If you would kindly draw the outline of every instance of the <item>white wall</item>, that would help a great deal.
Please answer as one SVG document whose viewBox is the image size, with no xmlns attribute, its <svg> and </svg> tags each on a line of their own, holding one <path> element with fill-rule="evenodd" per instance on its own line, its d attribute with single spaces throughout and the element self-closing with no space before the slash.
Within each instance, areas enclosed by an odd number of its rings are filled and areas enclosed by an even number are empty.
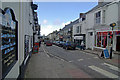
<svg viewBox="0 0 120 80">
<path fill-rule="evenodd" d="M 94 24 L 94 12 L 90 12 L 86 14 L 86 28 L 87 26 L 86 30 L 87 29 L 93 28 Z"/>
<path fill-rule="evenodd" d="M 109 25 L 111 23 L 116 22 L 117 24 L 118 18 L 118 4 L 116 2 L 115 4 L 109 5 L 106 10 L 105 19 L 107 25 Z"/>
<path fill-rule="evenodd" d="M 93 29 L 94 25 L 94 11 L 92 11 L 86 14 L 86 48 L 89 49 L 87 48 L 93 49 L 94 45 L 94 33 L 93 34 L 93 36 L 90 36 L 89 32 L 94 32 Z"/>
<path fill-rule="evenodd" d="M 86 26 L 86 21 L 87 20 L 81 22 L 81 34 L 86 34 L 86 30 L 87 24 Z"/>
</svg>

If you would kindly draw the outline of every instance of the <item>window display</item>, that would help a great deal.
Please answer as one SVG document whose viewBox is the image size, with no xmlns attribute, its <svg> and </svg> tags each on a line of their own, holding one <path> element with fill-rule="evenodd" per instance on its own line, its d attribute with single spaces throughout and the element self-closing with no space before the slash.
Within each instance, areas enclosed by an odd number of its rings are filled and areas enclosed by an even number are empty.
<svg viewBox="0 0 120 80">
<path fill-rule="evenodd" d="M 0 32 L 0 37 L 2 42 L 0 46 L 0 47 L 2 54 L 2 75 L 4 78 L 16 62 L 17 60 L 17 54 L 18 56 L 17 47 L 17 21 L 12 19 L 12 18 L 14 14 L 11 14 L 11 12 L 12 10 L 8 8 L 8 9 L 5 10 L 5 14 L 3 15 L 2 16 L 2 25 L 0 27 L 1 29 L 0 30 L 1 34 Z"/>
<path fill-rule="evenodd" d="M 107 44 L 107 37 L 108 33 L 106 32 L 97 32 L 97 36 L 94 38 L 96 39 L 95 42 L 95 44 L 97 39 L 97 45 L 94 45 L 98 47 L 106 48 Z"/>
</svg>

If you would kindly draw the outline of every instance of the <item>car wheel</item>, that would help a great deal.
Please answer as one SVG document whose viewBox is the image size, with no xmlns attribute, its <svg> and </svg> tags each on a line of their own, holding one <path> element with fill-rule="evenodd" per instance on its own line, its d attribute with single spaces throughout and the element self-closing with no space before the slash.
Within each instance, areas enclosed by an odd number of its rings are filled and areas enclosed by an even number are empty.
<svg viewBox="0 0 120 80">
<path fill-rule="evenodd" d="M 75 50 L 77 48 L 74 47 L 73 49 Z"/>
<path fill-rule="evenodd" d="M 66 51 L 67 50 L 70 48 L 66 47 Z"/>
</svg>

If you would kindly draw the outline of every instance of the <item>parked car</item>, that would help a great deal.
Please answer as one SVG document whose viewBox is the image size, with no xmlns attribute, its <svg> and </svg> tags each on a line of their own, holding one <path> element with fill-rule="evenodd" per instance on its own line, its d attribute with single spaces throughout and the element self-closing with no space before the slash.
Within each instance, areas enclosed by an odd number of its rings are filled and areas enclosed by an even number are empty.
<svg viewBox="0 0 120 80">
<path fill-rule="evenodd" d="M 65 42 L 64 41 L 60 41 L 58 46 L 60 47 L 64 47 L 63 46 Z"/>
<path fill-rule="evenodd" d="M 52 42 L 51 41 L 47 41 L 46 44 L 46 46 L 52 46 Z"/>
<path fill-rule="evenodd" d="M 63 48 L 64 49 L 68 49 L 66 50 L 70 49 L 74 49 L 75 51 L 76 47 L 76 44 L 72 42 L 68 41 L 64 43 Z"/>
<path fill-rule="evenodd" d="M 60 41 L 56 41 L 56 45 L 59 46 Z"/>
<path fill-rule="evenodd" d="M 51 42 L 55 45 L 56 43 L 56 41 Z"/>
</svg>

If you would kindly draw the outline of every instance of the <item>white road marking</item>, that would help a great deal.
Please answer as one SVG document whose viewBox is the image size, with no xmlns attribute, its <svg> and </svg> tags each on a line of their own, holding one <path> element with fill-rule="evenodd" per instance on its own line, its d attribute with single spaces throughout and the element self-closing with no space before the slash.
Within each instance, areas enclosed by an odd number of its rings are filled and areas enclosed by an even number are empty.
<svg viewBox="0 0 120 80">
<path fill-rule="evenodd" d="M 78 61 L 82 61 L 84 59 L 78 59 Z"/>
<path fill-rule="evenodd" d="M 92 58 L 87 58 L 90 59 Z"/>
<path fill-rule="evenodd" d="M 89 53 L 88 54 L 88 55 L 93 56 L 95 56 L 93 54 Z"/>
<path fill-rule="evenodd" d="M 72 62 L 74 61 L 70 61 L 68 62 Z"/>
<path fill-rule="evenodd" d="M 93 58 L 97 58 L 99 57 L 95 57 Z"/>
<path fill-rule="evenodd" d="M 91 66 L 87 66 L 90 68 L 93 70 L 94 70 L 102 74 L 103 75 L 108 77 L 109 78 L 116 78 L 120 77 L 116 75 L 107 71 L 93 65 Z"/>
<path fill-rule="evenodd" d="M 48 53 L 43 47 L 42 48 L 44 52 L 45 53 L 46 53 L 47 57 L 51 57 L 47 54 Z"/>
<path fill-rule="evenodd" d="M 105 65 L 109 66 L 110 69 L 120 72 L 120 69 L 117 67 L 107 63 L 103 63 L 103 65 Z"/>
</svg>

